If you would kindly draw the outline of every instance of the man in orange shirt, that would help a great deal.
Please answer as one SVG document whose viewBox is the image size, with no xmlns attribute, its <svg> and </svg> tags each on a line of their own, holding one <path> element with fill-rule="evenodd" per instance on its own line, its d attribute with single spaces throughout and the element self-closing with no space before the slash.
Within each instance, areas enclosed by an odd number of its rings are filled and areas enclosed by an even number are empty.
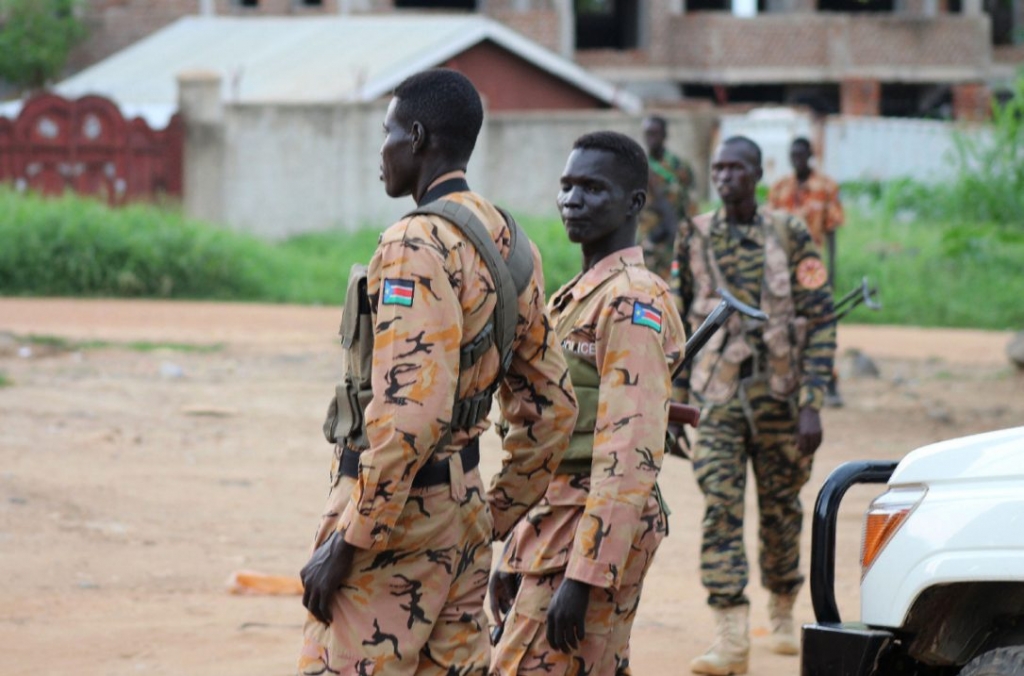
<svg viewBox="0 0 1024 676">
<path fill-rule="evenodd" d="M 845 220 L 837 183 L 823 174 L 812 169 L 809 163 L 814 154 L 809 140 L 799 136 L 791 143 L 790 158 L 794 173 L 779 180 L 770 189 L 768 201 L 771 208 L 788 212 L 804 220 L 815 243 L 822 249 L 827 239 L 829 282 L 834 289 L 836 260 L 835 231 Z M 826 394 L 825 405 L 832 407 L 842 406 L 842 400 L 837 389 L 837 380 L 834 373 Z"/>
</svg>

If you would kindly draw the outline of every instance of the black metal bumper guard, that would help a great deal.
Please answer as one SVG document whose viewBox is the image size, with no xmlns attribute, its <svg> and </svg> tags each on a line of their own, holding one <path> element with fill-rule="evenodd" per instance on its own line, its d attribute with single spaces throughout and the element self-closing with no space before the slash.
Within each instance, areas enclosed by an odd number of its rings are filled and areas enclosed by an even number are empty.
<svg viewBox="0 0 1024 676">
<path fill-rule="evenodd" d="M 803 626 L 802 636 L 801 676 L 874 676 L 878 674 L 878 660 L 894 638 L 891 632 L 872 629 L 864 625 L 842 625 L 835 597 L 835 550 L 837 517 L 840 504 L 850 486 L 861 483 L 887 483 L 898 463 L 893 461 L 856 461 L 842 464 L 829 475 L 819 492 L 813 515 L 811 562 L 811 596 L 817 622 Z"/>
</svg>

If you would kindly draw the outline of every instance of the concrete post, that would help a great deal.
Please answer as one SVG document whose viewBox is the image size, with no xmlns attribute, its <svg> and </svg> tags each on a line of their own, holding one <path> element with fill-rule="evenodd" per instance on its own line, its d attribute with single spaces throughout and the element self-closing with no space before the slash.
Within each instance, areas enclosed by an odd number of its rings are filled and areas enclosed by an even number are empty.
<svg viewBox="0 0 1024 676">
<path fill-rule="evenodd" d="M 559 51 L 560 55 L 569 60 L 573 60 L 575 51 L 575 13 L 572 0 L 555 0 L 555 7 L 559 17 Z"/>
<path fill-rule="evenodd" d="M 224 163 L 225 145 L 224 108 L 221 96 L 221 77 L 218 73 L 203 71 L 182 72 L 178 76 L 178 104 L 185 128 L 185 140 L 183 152 L 183 206 L 187 216 L 213 222 L 222 222 L 224 214 Z"/>
<path fill-rule="evenodd" d="M 983 5 L 982 0 L 963 0 L 962 5 L 962 13 L 966 16 L 981 16 L 983 13 Z"/>
<path fill-rule="evenodd" d="M 202 16 L 213 16 L 216 14 L 214 0 L 199 0 L 199 14 Z"/>
</svg>

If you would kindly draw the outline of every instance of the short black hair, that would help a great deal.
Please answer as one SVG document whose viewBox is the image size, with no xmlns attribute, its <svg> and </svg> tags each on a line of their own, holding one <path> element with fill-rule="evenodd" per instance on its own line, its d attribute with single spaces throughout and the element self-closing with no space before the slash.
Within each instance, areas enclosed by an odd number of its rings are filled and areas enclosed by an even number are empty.
<svg viewBox="0 0 1024 676">
<path fill-rule="evenodd" d="M 751 152 L 758 167 L 762 166 L 762 152 L 758 144 L 748 137 L 739 135 L 726 138 L 721 145 L 740 145 L 744 146 Z"/>
<path fill-rule="evenodd" d="M 577 138 L 573 146 L 573 150 L 584 150 L 589 149 L 605 151 L 616 156 L 625 172 L 629 183 L 626 187 L 631 191 L 638 189 L 647 190 L 649 167 L 646 153 L 642 147 L 630 137 L 620 133 L 611 131 L 599 131 L 586 134 Z"/>
<path fill-rule="evenodd" d="M 813 154 L 813 148 L 809 140 L 805 137 L 797 137 L 791 142 L 791 146 L 803 145 L 809 152 Z"/>
<path fill-rule="evenodd" d="M 650 115 L 646 117 L 646 121 L 654 123 L 660 125 L 663 131 L 667 131 L 668 122 L 664 117 L 657 115 Z"/>
<path fill-rule="evenodd" d="M 468 161 L 472 153 L 483 122 L 483 107 L 479 94 L 469 78 L 459 72 L 449 69 L 438 68 L 423 71 L 409 77 L 396 87 L 393 95 L 399 100 L 395 110 L 397 118 L 408 124 L 418 120 L 440 143 L 439 147 L 449 160 Z"/>
</svg>

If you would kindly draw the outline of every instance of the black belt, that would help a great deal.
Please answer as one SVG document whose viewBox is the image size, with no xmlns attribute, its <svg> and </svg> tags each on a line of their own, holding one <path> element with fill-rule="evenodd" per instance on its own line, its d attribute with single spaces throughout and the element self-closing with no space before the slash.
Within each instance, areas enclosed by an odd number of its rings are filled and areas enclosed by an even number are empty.
<svg viewBox="0 0 1024 676">
<path fill-rule="evenodd" d="M 429 462 L 422 467 L 413 478 L 412 488 L 425 488 L 450 483 L 451 473 L 449 458 L 439 462 Z M 479 465 L 480 457 L 478 438 L 475 438 L 458 452 L 461 458 L 463 471 L 468 472 L 474 469 Z M 346 447 L 342 452 L 340 470 L 343 475 L 352 478 L 357 478 L 359 474 L 359 458 L 360 452 Z"/>
</svg>

